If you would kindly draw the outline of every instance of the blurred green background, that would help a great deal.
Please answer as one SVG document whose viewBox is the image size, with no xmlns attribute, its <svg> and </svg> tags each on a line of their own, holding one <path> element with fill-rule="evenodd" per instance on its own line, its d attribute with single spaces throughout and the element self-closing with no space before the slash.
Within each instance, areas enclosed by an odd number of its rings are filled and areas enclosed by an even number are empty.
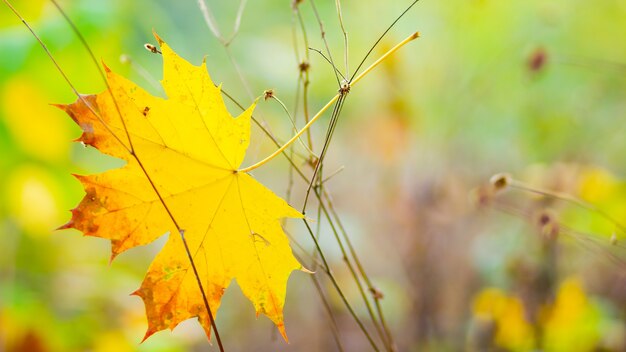
<svg viewBox="0 0 626 352">
<path fill-rule="evenodd" d="M 609 236 L 626 237 L 596 212 L 583 210 L 551 198 L 511 192 L 507 203 L 520 212 L 549 207 L 563 225 L 556 244 L 545 240 L 531 217 L 512 217 L 486 209 L 477 209 L 467 199 L 496 172 L 507 171 L 528 184 L 586 199 L 619 221 L 626 219 L 626 137 L 626 1 L 538 0 L 519 2 L 489 0 L 421 1 L 384 39 L 369 62 L 417 29 L 423 35 L 375 70 L 350 93 L 325 165 L 327 174 L 343 166 L 344 170 L 327 182 L 340 215 L 375 285 L 384 293 L 383 308 L 400 351 L 512 350 L 581 351 L 626 349 L 626 249 L 610 245 Z M 146 326 L 142 300 L 128 295 L 138 287 L 152 258 L 164 241 L 126 252 L 110 265 L 108 242 L 54 229 L 66 222 L 84 193 L 72 174 L 89 174 L 121 165 L 71 141 L 81 132 L 66 115 L 49 104 L 71 102 L 76 98 L 31 34 L 3 3 L 0 7 L 0 351 L 169 351 L 214 350 L 195 321 L 185 322 L 172 333 L 162 331 L 140 345 Z M 293 110 L 297 90 L 298 64 L 295 57 L 291 0 L 248 0 L 238 35 L 229 48 L 251 93 L 246 89 L 223 47 L 209 31 L 195 0 L 176 1 L 69 0 L 60 2 L 98 56 L 111 67 L 156 94 L 162 94 L 155 84 L 161 76 L 161 58 L 143 49 L 155 30 L 181 55 L 196 64 L 204 57 L 213 78 L 245 106 L 270 87 Z M 217 321 L 228 351 L 335 351 L 324 310 L 306 273 L 294 273 L 288 287 L 286 322 L 291 344 L 283 343 L 266 317 L 255 320 L 253 308 L 234 284 L 228 291 Z M 41 37 L 78 90 L 86 94 L 104 90 L 98 71 L 62 16 L 46 0 L 23 0 L 12 2 Z M 349 37 L 350 68 L 354 68 L 382 31 L 411 3 L 404 0 L 370 2 L 343 0 L 343 13 Z M 331 66 L 312 51 L 310 111 L 318 110 L 338 90 Z M 322 244 L 348 297 L 364 320 L 368 318 L 326 224 L 322 226 Z M 336 63 L 343 63 L 343 41 L 333 0 L 316 1 Z M 335 294 L 330 296 L 346 351 L 367 350 L 367 344 Z M 280 195 L 286 195 L 289 181 L 288 162 L 276 159 L 254 175 Z M 282 141 L 291 137 L 291 126 L 280 106 L 268 100 L 257 111 Z M 231 35 L 238 2 L 206 0 L 225 36 Z M 300 4 L 311 47 L 323 49 L 318 23 L 306 0 Z M 256 162 L 276 148 L 257 129 L 245 163 Z M 299 223 L 289 223 L 290 230 L 308 252 L 312 246 Z M 316 149 L 321 148 L 328 116 L 312 128 Z M 297 180 L 290 200 L 299 209 L 306 185 Z M 303 57 L 302 37 L 298 38 L 298 56 Z"/>
</svg>

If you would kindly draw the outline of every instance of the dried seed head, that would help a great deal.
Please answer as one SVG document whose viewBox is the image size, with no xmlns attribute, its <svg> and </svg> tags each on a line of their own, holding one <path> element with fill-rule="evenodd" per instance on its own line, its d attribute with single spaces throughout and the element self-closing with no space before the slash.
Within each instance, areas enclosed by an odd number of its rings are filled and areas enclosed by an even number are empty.
<svg viewBox="0 0 626 352">
<path fill-rule="evenodd" d="M 499 191 L 504 189 L 508 187 L 511 183 L 512 179 L 510 175 L 511 174 L 504 173 L 500 173 L 491 177 L 489 182 L 491 183 L 495 191 Z"/>
<path fill-rule="evenodd" d="M 372 286 L 369 290 L 375 300 L 380 300 L 384 298 L 384 294 L 380 291 L 377 289 L 373 287 Z"/>
<path fill-rule="evenodd" d="M 611 237 L 610 240 L 611 245 L 617 245 L 618 243 L 618 241 L 616 233 L 614 232 Z"/>
<path fill-rule="evenodd" d="M 299 5 L 299 4 L 303 2 L 303 0 L 292 0 L 292 4 L 291 5 L 293 10 L 296 10 Z"/>
<path fill-rule="evenodd" d="M 307 161 L 308 165 L 314 169 L 316 168 L 319 161 L 319 158 L 315 157 L 316 156 L 311 156 Z"/>
<path fill-rule="evenodd" d="M 274 97 L 274 91 L 273 89 L 269 89 L 264 91 L 263 96 L 265 101 Z"/>
<path fill-rule="evenodd" d="M 145 43 L 147 44 L 144 44 L 144 48 L 149 51 L 155 54 L 161 54 L 161 51 L 157 49 L 158 48 L 154 45 L 149 43 Z"/>
<path fill-rule="evenodd" d="M 309 62 L 305 60 L 304 60 L 299 64 L 299 68 L 300 72 L 307 72 L 309 70 L 310 66 Z"/>
<path fill-rule="evenodd" d="M 558 222 L 552 213 L 547 210 L 544 210 L 539 213 L 536 220 L 536 225 L 542 235 L 551 240 L 555 240 L 560 232 L 560 228 Z"/>
<path fill-rule="evenodd" d="M 342 94 L 346 94 L 350 92 L 351 87 L 350 82 L 344 79 L 341 83 L 340 86 L 339 93 Z"/>
</svg>

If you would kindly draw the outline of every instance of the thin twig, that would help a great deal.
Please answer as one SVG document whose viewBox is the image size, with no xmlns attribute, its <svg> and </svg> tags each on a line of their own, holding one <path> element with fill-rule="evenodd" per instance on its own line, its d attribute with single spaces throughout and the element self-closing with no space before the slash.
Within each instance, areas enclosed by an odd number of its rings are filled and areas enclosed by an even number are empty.
<svg viewBox="0 0 626 352">
<path fill-rule="evenodd" d="M 348 34 L 345 28 L 344 24 L 342 11 L 341 2 L 340 0 L 336 0 L 335 2 L 336 4 L 336 8 L 340 25 L 344 38 L 344 48 L 345 72 L 346 76 L 349 75 L 349 47 Z"/>
<path fill-rule="evenodd" d="M 301 14 L 298 6 L 296 6 L 295 10 L 297 13 L 298 19 L 301 29 L 305 50 L 305 61 L 299 62 L 300 75 L 303 76 L 303 110 L 304 114 L 305 124 L 308 124 L 309 120 L 309 107 L 308 100 L 310 80 L 310 58 L 309 51 L 305 49 L 309 47 L 307 31 Z M 313 150 L 313 145 L 311 131 L 307 129 L 307 138 L 309 149 Z"/>
<path fill-rule="evenodd" d="M 336 222 L 340 232 L 348 247 L 350 253 L 361 275 L 373 297 L 378 315 L 382 326 L 389 342 L 390 347 L 393 349 L 394 343 L 393 337 L 385 319 L 380 302 L 381 296 L 379 295 L 377 290 L 372 283 L 361 262 L 355 249 L 354 248 L 345 228 L 334 206 L 334 203 L 329 191 L 324 187 L 323 195 L 334 220 Z"/>
<path fill-rule="evenodd" d="M 314 0 L 309 0 L 309 2 L 314 12 L 315 16 L 320 28 L 321 36 L 322 40 L 324 44 L 330 61 L 332 66 L 336 69 L 336 65 L 334 63 L 333 57 L 329 47 L 328 42 L 326 38 L 326 34 L 323 23 L 316 8 Z M 341 82 L 338 75 L 337 75 L 336 71 L 334 71 L 338 86 L 341 86 Z"/>
<path fill-rule="evenodd" d="M 254 99 L 254 94 L 253 94 L 249 84 L 245 78 L 239 66 L 233 56 L 230 50 L 230 45 L 239 31 L 241 19 L 246 4 L 246 0 L 241 0 L 240 3 L 235 21 L 234 31 L 230 39 L 226 40 L 221 33 L 218 25 L 212 12 L 204 0 L 198 0 L 198 5 L 207 25 L 212 33 L 224 48 L 226 55 L 233 66 L 244 88 L 250 99 Z"/>
<path fill-rule="evenodd" d="M 328 62 L 339 76 L 344 80 L 346 80 L 345 76 L 339 71 L 337 67 L 333 66 L 332 62 L 326 56 L 323 52 L 318 49 L 314 48 L 307 48 L 310 50 L 317 52 L 324 60 Z"/>
<path fill-rule="evenodd" d="M 356 313 L 347 300 L 342 290 L 333 276 L 329 276 L 331 282 L 335 288 L 344 304 L 361 330 L 365 335 L 372 348 L 377 352 L 379 352 L 378 346 L 376 344 L 361 321 L 356 314 Z M 328 263 L 310 226 L 307 220 L 303 219 L 305 225 L 310 236 L 311 237 L 326 269 L 329 273 L 331 271 Z"/>
<path fill-rule="evenodd" d="M 421 0 L 414 0 L 392 23 L 383 33 L 370 48 L 362 60 L 359 64 L 351 77 L 350 81 L 352 81 L 369 56 L 385 36 L 395 25 L 416 3 Z"/>
<path fill-rule="evenodd" d="M 288 118 L 291 123 L 294 133 L 295 133 L 299 132 L 294 119 L 291 115 L 288 109 L 284 103 L 274 94 L 270 97 L 279 104 L 288 117 Z M 299 138 L 298 140 L 302 146 L 310 155 L 311 156 L 317 158 L 317 157 L 313 151 L 309 149 L 307 145 Z"/>
<path fill-rule="evenodd" d="M 237 170 L 240 172 L 249 172 L 263 165 L 282 153 L 285 149 L 299 138 L 304 132 L 310 128 L 313 123 L 322 116 L 322 114 L 338 101 L 341 96 L 345 96 L 341 93 L 338 93 L 305 125 L 302 129 L 287 142 L 272 154 L 264 159 L 248 167 Z M 388 51 L 354 79 L 351 84 L 351 87 L 353 87 L 383 61 L 409 42 L 419 37 L 419 33 L 417 31 L 411 35 Z"/>
<path fill-rule="evenodd" d="M 626 235 L 626 227 L 619 222 L 604 211 L 596 206 L 581 199 L 565 193 L 535 188 L 520 181 L 516 180 L 511 180 L 510 186 L 517 189 L 562 200 L 578 206 L 589 211 L 596 213 L 617 227 L 623 235 Z"/>
</svg>

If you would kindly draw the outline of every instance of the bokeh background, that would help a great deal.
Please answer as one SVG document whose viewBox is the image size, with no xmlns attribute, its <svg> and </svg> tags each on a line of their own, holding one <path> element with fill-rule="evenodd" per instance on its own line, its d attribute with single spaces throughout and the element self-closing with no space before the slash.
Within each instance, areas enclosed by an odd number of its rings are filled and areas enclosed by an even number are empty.
<svg viewBox="0 0 626 352">
<path fill-rule="evenodd" d="M 511 350 L 581 351 L 626 349 L 626 249 L 620 248 L 621 222 L 626 223 L 626 119 L 626 1 L 534 0 L 519 2 L 488 0 L 422 1 L 404 17 L 375 50 L 370 61 L 417 29 L 423 36 L 394 55 L 350 92 L 325 165 L 326 172 L 344 168 L 325 184 L 371 280 L 384 295 L 383 309 L 399 351 Z M 86 174 L 117 167 L 121 163 L 71 141 L 81 133 L 77 126 L 51 103 L 70 103 L 76 98 L 30 33 L 3 3 L 0 7 L 0 351 L 215 351 L 195 321 L 187 321 L 172 332 L 161 332 L 139 344 L 147 326 L 141 299 L 128 295 L 138 287 L 151 260 L 164 240 L 123 254 L 109 265 L 109 244 L 104 240 L 82 237 L 79 232 L 54 230 L 67 221 L 84 193 L 71 173 Z M 226 51 L 208 28 L 195 0 L 175 1 L 70 0 L 60 2 L 93 49 L 97 57 L 155 94 L 160 94 L 161 58 L 142 49 L 154 29 L 186 59 L 198 64 L 205 56 L 213 79 L 245 105 L 271 87 L 292 111 L 295 103 L 299 58 L 305 56 L 300 33 L 294 51 L 292 3 L 286 0 L 249 0 L 237 36 L 228 49 L 242 73 L 238 74 Z M 290 279 L 285 313 L 290 345 L 282 341 L 267 318 L 255 319 L 253 308 L 234 284 L 228 291 L 217 319 L 227 351 L 337 351 L 322 304 L 307 274 L 295 272 Z M 93 63 L 65 20 L 46 0 L 17 0 L 12 3 L 38 32 L 80 93 L 98 93 L 105 88 Z M 382 31 L 411 3 L 407 0 L 373 1 L 342 0 L 343 14 L 349 37 L 350 66 L 352 70 Z M 358 313 L 371 329 L 364 306 L 326 224 L 320 223 L 322 243 L 337 278 Z M 602 210 L 585 209 L 557 199 L 516 190 L 494 195 L 488 177 L 505 170 L 527 185 L 580 198 Z M 331 66 L 314 52 L 310 52 L 311 76 L 310 111 L 318 110 L 338 90 Z M 338 320 L 340 336 L 346 351 L 368 350 L 368 345 L 321 271 L 317 271 Z M 316 0 L 335 61 L 343 69 L 343 39 L 332 0 Z M 253 174 L 277 193 L 285 197 L 289 186 L 289 165 L 284 159 L 277 159 Z M 258 114 L 282 141 L 291 136 L 291 125 L 279 105 L 271 101 L 260 104 Z M 239 2 L 206 0 L 225 36 L 231 34 Z M 319 27 L 308 0 L 300 4 L 311 48 L 323 49 Z M 275 148 L 256 128 L 246 163 L 261 159 Z M 310 253 L 312 246 L 300 222 L 286 224 L 294 239 Z M 319 151 L 329 119 L 325 117 L 313 129 L 314 146 Z M 301 208 L 305 183 L 295 180 L 289 200 Z M 550 215 L 549 224 L 535 221 L 543 211 Z M 295 114 L 301 127 L 302 111 Z"/>
</svg>

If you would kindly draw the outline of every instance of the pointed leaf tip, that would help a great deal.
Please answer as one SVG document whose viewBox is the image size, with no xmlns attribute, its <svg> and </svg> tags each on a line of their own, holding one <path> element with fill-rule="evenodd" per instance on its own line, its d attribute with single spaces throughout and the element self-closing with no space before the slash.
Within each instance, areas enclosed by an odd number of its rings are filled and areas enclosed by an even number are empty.
<svg viewBox="0 0 626 352">
<path fill-rule="evenodd" d="M 160 36 L 158 35 L 154 29 L 152 29 L 152 33 L 155 38 L 159 44 L 160 45 L 162 45 L 164 42 Z"/>
<path fill-rule="evenodd" d="M 53 104 L 49 104 L 49 105 L 57 108 L 63 111 L 67 112 L 68 106 L 67 104 L 59 104 L 51 103 Z"/>
<path fill-rule="evenodd" d="M 139 343 L 143 343 L 145 341 L 157 331 L 152 329 L 153 328 L 148 328 L 148 329 L 141 342 Z"/>
<path fill-rule="evenodd" d="M 109 262 L 109 265 L 112 265 L 112 263 L 114 260 L 119 254 L 114 251 L 112 251 Z"/>
<path fill-rule="evenodd" d="M 67 224 L 62 225 L 55 229 L 55 231 L 63 230 L 73 228 L 74 223 L 72 218 L 71 220 L 66 223 Z"/>
<path fill-rule="evenodd" d="M 279 324 L 281 325 L 277 325 L 277 327 L 281 335 L 285 341 L 285 342 L 289 344 L 289 340 L 286 333 L 285 327 L 283 323 Z"/>
</svg>

